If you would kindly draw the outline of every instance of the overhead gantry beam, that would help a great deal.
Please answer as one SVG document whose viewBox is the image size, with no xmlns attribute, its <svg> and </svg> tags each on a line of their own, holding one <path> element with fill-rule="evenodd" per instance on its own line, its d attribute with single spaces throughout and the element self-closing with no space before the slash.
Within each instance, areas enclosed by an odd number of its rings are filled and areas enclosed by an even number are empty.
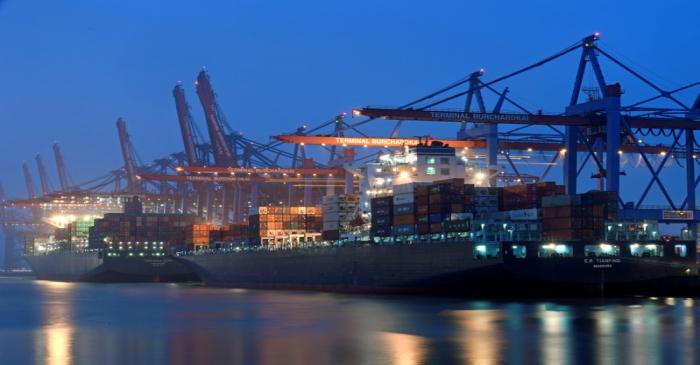
<svg viewBox="0 0 700 365">
<path fill-rule="evenodd" d="M 262 183 L 304 183 L 314 179 L 313 177 L 301 176 L 276 177 L 254 176 L 238 176 L 216 175 L 169 175 L 147 174 L 143 174 L 136 177 L 141 180 L 166 181 L 204 182 L 219 183 L 251 183 L 255 182 Z M 345 183 L 344 178 L 340 178 L 317 175 L 318 181 L 324 184 L 331 183 L 337 183 L 341 185 Z"/>
<path fill-rule="evenodd" d="M 342 174 L 342 169 L 328 169 L 306 168 L 291 168 L 269 167 L 252 167 L 248 168 L 242 167 L 196 166 L 178 166 L 175 171 L 182 172 L 186 172 L 200 174 L 227 174 L 231 175 L 236 174 L 246 174 L 250 175 L 257 174 L 261 174 L 289 176 L 307 176 L 328 175 L 330 176 Z"/>
<path fill-rule="evenodd" d="M 485 139 L 458 140 L 442 139 L 438 138 L 434 139 L 428 137 L 424 138 L 386 138 L 364 137 L 338 137 L 316 136 L 286 135 L 278 135 L 273 138 L 289 144 L 299 144 L 329 146 L 347 146 L 380 147 L 384 148 L 409 146 L 415 146 L 421 143 L 436 141 L 443 143 L 455 148 L 474 148 L 481 149 L 486 148 L 487 144 Z M 565 147 L 564 143 L 528 141 L 500 140 L 498 146 L 500 150 L 539 151 L 547 151 L 564 152 Z M 668 147 L 658 146 L 640 146 L 643 152 L 655 154 L 665 154 L 671 151 Z M 639 151 L 637 147 L 629 145 L 622 145 L 619 150 L 625 153 L 635 153 Z M 579 147 L 586 148 L 582 143 Z"/>
</svg>

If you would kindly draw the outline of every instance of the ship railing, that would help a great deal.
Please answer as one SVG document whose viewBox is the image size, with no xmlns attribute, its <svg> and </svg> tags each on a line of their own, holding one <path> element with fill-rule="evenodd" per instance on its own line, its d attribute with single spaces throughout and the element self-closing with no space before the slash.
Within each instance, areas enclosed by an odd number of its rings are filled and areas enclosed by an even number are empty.
<svg viewBox="0 0 700 365">
<path fill-rule="evenodd" d="M 190 250 L 173 252 L 177 256 L 212 255 L 237 253 L 260 252 L 295 251 L 299 251 L 312 249 L 327 248 L 350 246 L 376 245 L 381 246 L 402 245 L 425 244 L 432 244 L 458 242 L 459 240 L 454 239 L 434 240 L 429 240 L 415 239 L 415 240 L 375 242 L 363 240 L 349 241 L 350 240 L 336 241 L 306 242 L 299 244 L 291 244 L 289 243 L 273 245 L 255 245 L 245 246 L 216 248 L 201 250 Z M 492 242 L 489 240 L 479 240 L 479 242 Z"/>
<path fill-rule="evenodd" d="M 56 249 L 58 250 L 54 250 L 39 252 L 35 252 L 30 255 L 33 256 L 45 256 L 59 254 L 71 253 L 84 254 L 91 253 L 95 253 L 101 251 L 98 249 L 86 249 L 68 250 L 64 250 Z"/>
</svg>

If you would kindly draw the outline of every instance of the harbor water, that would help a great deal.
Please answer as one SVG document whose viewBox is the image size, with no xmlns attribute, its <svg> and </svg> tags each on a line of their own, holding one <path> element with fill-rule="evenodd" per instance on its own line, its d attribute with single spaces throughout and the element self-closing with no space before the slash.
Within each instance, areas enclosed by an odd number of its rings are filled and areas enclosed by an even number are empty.
<svg viewBox="0 0 700 365">
<path fill-rule="evenodd" d="M 0 364 L 7 364 L 317 364 L 535 364 L 539 363 L 558 364 L 694 364 L 700 362 L 700 300 L 688 298 L 577 299 L 525 301 L 484 301 L 431 297 L 342 295 L 321 293 L 222 289 L 183 284 L 95 284 L 40 281 L 24 278 L 0 278 Z"/>
</svg>

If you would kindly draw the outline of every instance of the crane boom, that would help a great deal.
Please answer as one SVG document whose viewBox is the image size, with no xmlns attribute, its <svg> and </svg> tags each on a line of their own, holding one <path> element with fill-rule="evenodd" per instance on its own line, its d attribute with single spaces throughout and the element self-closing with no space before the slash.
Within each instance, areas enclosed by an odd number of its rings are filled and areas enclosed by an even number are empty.
<svg viewBox="0 0 700 365">
<path fill-rule="evenodd" d="M 226 166 L 235 165 L 236 161 L 226 139 L 223 128 L 223 124 L 220 119 L 216 102 L 216 97 L 211 84 L 209 76 L 205 70 L 202 70 L 197 77 L 196 88 L 200 101 L 204 110 L 207 127 L 213 151 L 215 162 L 217 165 Z"/>
<path fill-rule="evenodd" d="M 67 192 L 71 189 L 68 183 L 67 173 L 63 157 L 58 143 L 55 143 L 53 146 L 55 160 L 57 172 L 62 193 L 63 192 Z"/>
<path fill-rule="evenodd" d="M 139 190 L 139 185 L 136 177 L 135 164 L 133 156 L 133 152 L 131 149 L 131 145 L 130 138 L 127 131 L 125 122 L 120 116 L 116 123 L 118 131 L 121 149 L 124 162 L 124 168 L 126 172 L 127 182 L 127 190 L 130 192 L 135 192 Z"/>
<path fill-rule="evenodd" d="M 173 89 L 173 94 L 175 101 L 177 114 L 182 135 L 184 148 L 188 164 L 192 166 L 198 165 L 199 163 L 197 156 L 195 137 L 192 118 L 191 119 L 190 109 L 185 97 L 184 90 L 179 82 Z"/>
<path fill-rule="evenodd" d="M 47 195 L 51 193 L 50 185 L 49 183 L 47 174 L 43 159 L 40 154 L 37 153 L 36 158 L 37 168 L 39 176 L 41 189 L 42 191 L 42 195 Z"/>
<path fill-rule="evenodd" d="M 34 199 L 35 195 L 34 186 L 31 174 L 27 162 L 25 162 L 27 161 L 23 162 L 23 170 L 28 199 Z"/>
<path fill-rule="evenodd" d="M 486 148 L 486 140 L 479 138 L 467 140 L 434 139 L 427 137 L 422 139 L 414 138 L 357 137 L 301 136 L 303 135 L 278 135 L 273 137 L 280 141 L 288 144 L 334 146 L 348 146 L 381 147 L 388 148 L 392 147 L 415 146 L 421 143 L 429 143 L 432 141 L 437 141 L 455 148 Z M 499 140 L 498 145 L 499 149 L 503 150 L 540 151 L 561 151 L 564 147 L 564 143 L 552 142 L 505 140 Z M 654 153 L 656 154 L 669 152 L 669 148 L 661 146 L 641 146 L 638 148 L 631 145 L 623 145 L 620 149 L 624 152 L 636 153 L 640 150 L 645 153 Z M 587 148 L 582 143 L 580 148 Z"/>
</svg>

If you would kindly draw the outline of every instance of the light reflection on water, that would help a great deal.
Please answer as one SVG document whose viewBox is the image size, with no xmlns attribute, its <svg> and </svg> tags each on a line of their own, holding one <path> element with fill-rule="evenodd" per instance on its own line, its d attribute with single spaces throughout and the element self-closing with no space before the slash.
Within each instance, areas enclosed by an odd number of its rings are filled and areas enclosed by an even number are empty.
<svg viewBox="0 0 700 365">
<path fill-rule="evenodd" d="M 471 364 L 534 363 L 569 364 L 579 363 L 606 364 L 628 363 L 645 364 L 696 363 L 699 358 L 697 319 L 700 314 L 700 302 L 686 298 L 668 298 L 617 300 L 479 301 L 436 298 L 361 296 L 266 291 L 211 289 L 194 286 L 149 284 L 121 285 L 68 284 L 16 279 L 0 279 L 0 364 L 86 364 L 389 364 L 404 365 L 427 364 Z"/>
<path fill-rule="evenodd" d="M 46 325 L 35 332 L 35 348 L 39 354 L 36 359 L 36 364 L 61 365 L 67 365 L 71 364 L 73 355 L 72 342 L 74 334 L 74 330 L 71 322 L 72 308 L 70 297 L 75 284 L 44 281 L 38 281 L 37 284 L 41 288 L 43 315 Z"/>
</svg>

